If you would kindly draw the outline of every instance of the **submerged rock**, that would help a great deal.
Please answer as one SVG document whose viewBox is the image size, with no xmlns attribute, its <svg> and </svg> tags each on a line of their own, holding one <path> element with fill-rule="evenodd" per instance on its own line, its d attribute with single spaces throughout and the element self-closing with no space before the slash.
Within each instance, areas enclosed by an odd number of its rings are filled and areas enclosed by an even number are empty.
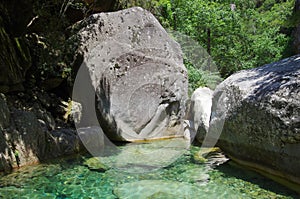
<svg viewBox="0 0 300 199">
<path fill-rule="evenodd" d="M 181 174 L 180 175 L 179 177 L 185 181 L 195 183 L 197 183 L 197 185 L 205 185 L 209 181 L 210 177 L 208 173 L 209 168 L 203 167 L 204 168 L 199 167 L 201 168 L 196 168 L 188 170 Z"/>
<path fill-rule="evenodd" d="M 243 71 L 234 74 L 228 78 L 217 87 L 214 93 L 211 121 L 210 128 L 217 129 L 222 126 L 224 121 L 223 131 L 217 145 L 232 158 L 270 174 L 271 173 L 294 182 L 300 183 L 300 97 L 300 55 L 284 59 L 284 60 L 257 68 Z"/>
<path fill-rule="evenodd" d="M 102 172 L 107 170 L 108 168 L 107 166 L 102 163 L 101 162 L 99 158 L 95 157 L 91 158 L 90 158 L 86 160 L 85 160 L 83 164 L 89 168 L 90 170 L 94 171 L 98 171 Z"/>
<path fill-rule="evenodd" d="M 229 160 L 220 149 L 221 148 L 214 147 L 216 148 L 206 148 L 202 147 L 200 150 L 193 155 L 193 160 L 197 163 L 203 164 L 204 163 L 210 168 L 212 168 L 216 166 L 218 166 L 225 163 Z"/>
<path fill-rule="evenodd" d="M 0 49 L 0 92 L 4 93 L 16 91 L 23 91 L 24 89 L 23 84 L 22 84 L 25 80 L 26 72 L 31 65 L 31 58 L 28 47 L 26 43 L 24 38 L 11 38 L 11 35 L 6 31 L 4 27 L 4 23 L 2 18 L 0 15 L 0 44 L 1 42 Z M 0 9 L 2 4 L 0 3 Z"/>
<path fill-rule="evenodd" d="M 209 185 L 204 187 L 205 186 L 199 186 L 189 183 L 173 181 L 153 180 L 142 180 L 140 181 L 122 184 L 116 187 L 113 192 L 119 198 L 143 199 L 154 198 L 191 198 L 189 199 L 196 198 L 238 198 L 241 196 L 235 196 L 234 191 L 229 190 L 224 191 L 224 187 L 220 187 L 217 189 Z"/>
<path fill-rule="evenodd" d="M 118 148 L 119 149 L 112 150 L 111 149 L 112 153 L 108 155 L 104 155 L 99 158 L 102 163 L 108 166 L 116 169 L 120 171 L 125 171 L 131 173 L 139 173 L 148 172 L 160 169 L 168 166 L 172 163 L 176 161 L 190 146 L 190 142 L 182 138 L 178 138 L 176 139 L 171 139 L 141 143 L 133 143 L 127 144 Z"/>
<path fill-rule="evenodd" d="M 197 198 L 201 198 L 201 192 L 197 189 L 200 189 L 198 187 L 188 183 L 182 183 L 173 181 L 151 180 L 144 180 L 136 182 L 122 184 L 114 189 L 114 193 L 117 197 L 122 198 L 133 198 L 131 199 L 138 198 L 140 199 L 145 198 L 157 198 L 154 196 L 163 196 L 163 198 Z"/>
<path fill-rule="evenodd" d="M 83 55 L 83 62 L 78 72 L 73 91 L 73 100 L 80 102 L 83 106 L 82 120 L 78 123 L 78 127 L 94 126 L 98 124 L 97 115 L 99 119 L 101 126 L 110 139 L 120 141 L 129 141 L 160 138 L 182 136 L 184 132 L 179 129 L 185 109 L 185 102 L 187 98 L 187 71 L 183 64 L 182 53 L 179 44 L 172 39 L 151 13 L 140 8 L 136 7 L 116 12 L 95 14 L 91 16 L 80 24 L 84 26 L 78 34 L 81 39 L 80 50 Z M 97 117 L 94 110 L 94 101 L 95 91 L 96 97 Z"/>
</svg>

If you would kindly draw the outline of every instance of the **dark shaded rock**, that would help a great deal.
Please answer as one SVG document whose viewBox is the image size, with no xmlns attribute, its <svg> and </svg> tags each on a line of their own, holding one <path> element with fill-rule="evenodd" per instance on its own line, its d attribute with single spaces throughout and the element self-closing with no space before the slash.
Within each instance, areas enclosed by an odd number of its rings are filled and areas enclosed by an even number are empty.
<svg viewBox="0 0 300 199">
<path fill-rule="evenodd" d="M 293 39 L 294 53 L 296 54 L 300 54 L 300 25 L 296 26 L 296 27 L 293 33 Z M 298 11 L 299 15 L 300 17 L 300 11 Z"/>
<path fill-rule="evenodd" d="M 11 152 L 7 143 L 6 140 L 5 136 L 2 130 L 0 128 L 0 171 L 10 171 L 12 168 L 11 157 L 10 159 Z"/>
<path fill-rule="evenodd" d="M 103 12 L 112 11 L 117 1 L 118 0 L 84 0 L 89 6 L 90 9 L 95 12 Z"/>
<path fill-rule="evenodd" d="M 40 126 L 37 119 L 33 113 L 19 110 L 15 110 L 11 115 L 11 123 L 6 128 L 2 130 L 0 128 L 0 153 L 1 157 L 0 166 L 0 171 L 8 171 L 17 166 L 17 162 L 16 151 L 18 151 L 19 157 L 19 166 L 22 166 L 32 164 L 39 162 L 39 158 L 44 154 L 45 140 L 45 135 Z"/>
<path fill-rule="evenodd" d="M 64 155 L 68 155 L 72 154 L 77 153 L 83 148 L 82 144 L 78 136 L 74 130 L 68 129 L 57 129 L 59 130 L 52 131 L 49 133 L 48 138 L 47 151 L 45 155 L 49 157 L 58 157 Z"/>
<path fill-rule="evenodd" d="M 136 7 L 118 12 L 96 14 L 81 23 L 85 27 L 80 30 L 79 35 L 81 39 L 80 50 L 84 57 L 82 65 L 78 72 L 73 92 L 73 100 L 80 102 L 83 106 L 82 119 L 78 127 L 94 126 L 98 124 L 94 108 L 94 98 L 96 89 L 97 103 L 97 112 L 101 126 L 110 139 L 131 141 L 136 140 L 181 136 L 184 132 L 179 130 L 185 109 L 185 102 L 187 98 L 187 73 L 183 63 L 182 54 L 179 44 L 172 40 L 151 13 L 140 8 Z"/>
<path fill-rule="evenodd" d="M 0 94 L 0 171 L 9 171 L 13 168 L 17 167 L 17 161 L 16 152 L 17 150 L 20 161 L 18 166 L 24 166 L 57 157 L 73 154 L 85 150 L 78 136 L 74 130 L 68 129 L 57 128 L 55 120 L 52 114 L 47 110 L 53 107 L 57 108 L 58 100 L 51 94 L 39 91 L 29 91 L 30 95 L 27 93 L 19 93 L 16 95 L 5 96 L 4 94 Z"/>
<path fill-rule="evenodd" d="M 24 89 L 22 84 L 25 79 L 26 70 L 27 71 L 31 64 L 31 58 L 28 47 L 24 39 L 20 38 L 11 38 L 4 28 L 1 16 L 0 17 L 0 44 L 1 42 L 0 49 L 0 92 L 7 93 L 5 92 L 25 90 Z"/>
<path fill-rule="evenodd" d="M 43 154 L 44 150 L 45 142 L 45 135 L 35 115 L 31 112 L 21 111 L 17 110 L 13 112 L 11 117 L 13 118 L 16 129 L 8 135 L 12 139 L 10 140 L 13 144 L 12 149 L 16 148 L 20 154 L 20 160 L 21 164 L 19 165 L 31 164 L 39 161 L 39 157 Z"/>
<path fill-rule="evenodd" d="M 294 182 L 300 183 L 300 77 L 300 56 L 294 56 L 275 63 L 270 64 L 257 68 L 236 73 L 228 78 L 218 86 L 214 93 L 212 112 L 210 125 L 210 129 L 221 129 L 224 121 L 223 131 L 218 143 L 221 149 L 233 158 L 247 162 L 252 166 L 264 171 L 287 179 Z"/>
<path fill-rule="evenodd" d="M 295 3 L 293 16 L 291 20 L 292 20 L 292 23 L 296 22 L 295 23 L 297 24 L 293 24 L 295 27 L 292 33 L 293 43 L 294 54 L 300 54 L 300 23 L 299 19 L 300 13 L 300 1 L 298 0 L 296 0 Z"/>
<path fill-rule="evenodd" d="M 5 27 L 13 37 L 18 37 L 22 35 L 25 31 L 27 27 L 28 23 L 29 23 L 33 16 L 33 0 L 28 0 L 20 1 L 16 0 L 13 0 L 9 1 L 1 1 L 0 4 L 1 13 L 0 17 L 4 18 L 4 23 Z"/>
<path fill-rule="evenodd" d="M 8 127 L 10 122 L 10 113 L 6 102 L 6 98 L 4 94 L 0 93 L 0 130 L 1 130 Z"/>
<path fill-rule="evenodd" d="M 6 171 L 10 170 L 12 166 L 11 165 L 9 158 L 8 159 L 9 151 L 6 149 L 9 149 L 8 145 L 6 141 L 5 135 L 3 131 L 3 129 L 8 128 L 10 123 L 10 113 L 6 102 L 6 98 L 5 95 L 0 93 L 0 171 L 2 170 Z"/>
</svg>

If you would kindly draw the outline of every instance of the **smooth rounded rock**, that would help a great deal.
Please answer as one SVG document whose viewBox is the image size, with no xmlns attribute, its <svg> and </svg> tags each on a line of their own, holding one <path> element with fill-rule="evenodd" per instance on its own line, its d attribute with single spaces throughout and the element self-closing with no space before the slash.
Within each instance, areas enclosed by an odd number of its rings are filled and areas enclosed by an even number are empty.
<svg viewBox="0 0 300 199">
<path fill-rule="evenodd" d="M 183 64 L 182 53 L 179 44 L 172 39 L 151 13 L 138 7 L 128 9 L 116 12 L 95 14 L 82 22 L 83 27 L 78 34 L 81 39 L 79 50 L 83 56 L 83 61 L 77 75 L 73 90 L 73 100 L 82 104 L 82 119 L 77 124 L 78 128 L 97 125 L 98 119 L 103 130 L 110 139 L 118 141 L 131 141 L 182 136 L 184 131 L 180 130 L 185 109 L 185 102 L 187 98 L 187 71 Z M 96 102 L 94 97 L 96 94 Z"/>
<path fill-rule="evenodd" d="M 300 56 L 298 55 L 286 59 L 257 68 L 249 70 L 245 70 L 232 75 L 219 85 L 216 89 L 214 93 L 210 128 L 223 127 L 222 133 L 217 145 L 230 156 L 267 173 L 276 175 L 289 180 L 300 184 L 300 141 L 299 137 L 300 129 Z"/>
</svg>

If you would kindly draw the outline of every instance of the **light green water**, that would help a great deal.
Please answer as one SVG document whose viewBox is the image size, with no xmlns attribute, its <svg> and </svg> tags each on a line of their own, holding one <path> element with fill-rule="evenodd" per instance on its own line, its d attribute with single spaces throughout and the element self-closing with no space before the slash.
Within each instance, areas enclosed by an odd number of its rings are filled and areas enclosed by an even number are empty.
<svg viewBox="0 0 300 199">
<path fill-rule="evenodd" d="M 212 160 L 205 164 L 196 163 L 193 159 L 193 154 L 200 148 L 193 146 L 190 150 L 186 150 L 173 164 L 160 169 L 145 173 L 130 173 L 112 168 L 104 172 L 90 170 L 83 162 L 88 157 L 79 155 L 72 158 L 56 160 L 34 166 L 30 166 L 22 168 L 8 175 L 3 175 L 0 179 L 0 198 L 19 198 L 17 199 L 34 198 L 81 198 L 85 199 L 92 198 L 126 198 L 130 199 L 151 198 L 162 198 L 160 199 L 177 198 L 238 198 L 299 198 L 295 193 L 278 184 L 255 173 L 241 169 L 233 166 L 229 163 L 217 166 L 212 166 Z M 144 145 L 134 145 L 140 147 Z"/>
</svg>

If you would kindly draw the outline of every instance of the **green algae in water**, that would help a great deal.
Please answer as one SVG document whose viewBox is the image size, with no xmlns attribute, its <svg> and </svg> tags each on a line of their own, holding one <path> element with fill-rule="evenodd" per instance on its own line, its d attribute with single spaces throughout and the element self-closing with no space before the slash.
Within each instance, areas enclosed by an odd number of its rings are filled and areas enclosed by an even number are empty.
<svg viewBox="0 0 300 199">
<path fill-rule="evenodd" d="M 103 198 L 107 199 L 114 198 L 198 198 L 284 198 L 298 198 L 297 194 L 274 182 L 253 172 L 235 167 L 228 163 L 218 166 L 213 166 L 209 164 L 197 164 L 193 159 L 193 155 L 200 148 L 192 146 L 191 150 L 187 150 L 176 162 L 164 168 L 145 173 L 127 173 L 113 168 L 103 172 L 93 171 L 83 164 L 87 157 L 79 156 L 72 159 L 61 159 L 34 166 L 22 168 L 17 171 L 7 175 L 3 175 L 0 179 L 0 198 L 55 198 L 59 199 L 66 198 Z"/>
</svg>

